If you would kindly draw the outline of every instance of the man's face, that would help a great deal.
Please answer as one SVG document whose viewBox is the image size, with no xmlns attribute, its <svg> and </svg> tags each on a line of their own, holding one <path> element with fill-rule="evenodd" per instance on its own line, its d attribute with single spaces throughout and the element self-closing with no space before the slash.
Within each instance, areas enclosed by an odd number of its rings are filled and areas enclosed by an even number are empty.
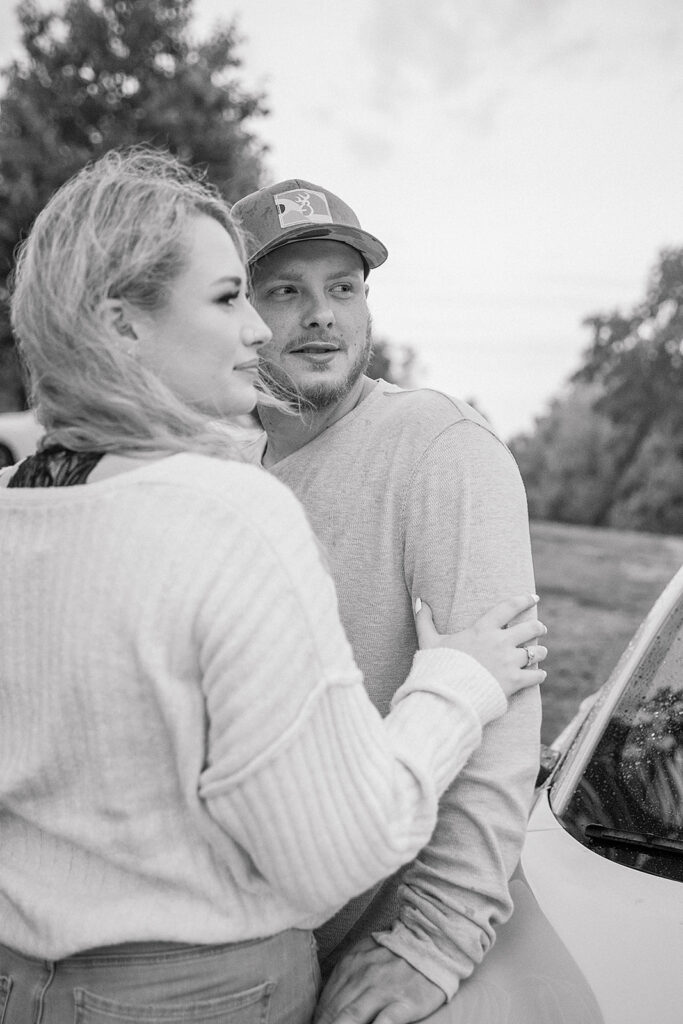
<svg viewBox="0 0 683 1024">
<path fill-rule="evenodd" d="M 263 346 L 259 354 L 266 363 L 266 371 L 286 392 L 294 390 L 317 409 L 328 408 L 345 398 L 366 369 L 371 350 L 370 319 L 366 298 L 363 263 L 359 253 L 344 243 L 326 240 L 307 240 L 287 245 L 258 261 L 253 273 L 252 302 L 273 333 L 272 341 Z"/>
</svg>

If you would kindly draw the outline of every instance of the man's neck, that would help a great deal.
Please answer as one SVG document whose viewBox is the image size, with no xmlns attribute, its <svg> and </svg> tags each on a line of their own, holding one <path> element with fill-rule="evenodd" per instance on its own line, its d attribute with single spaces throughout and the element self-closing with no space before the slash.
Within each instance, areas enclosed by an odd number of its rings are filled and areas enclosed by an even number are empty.
<svg viewBox="0 0 683 1024">
<path fill-rule="evenodd" d="M 259 406 L 259 415 L 267 435 L 267 445 L 263 458 L 263 466 L 270 467 L 303 447 L 349 413 L 368 396 L 377 382 L 362 375 L 345 398 L 330 406 L 319 410 L 307 410 L 301 415 L 291 415 L 269 407 Z"/>
</svg>

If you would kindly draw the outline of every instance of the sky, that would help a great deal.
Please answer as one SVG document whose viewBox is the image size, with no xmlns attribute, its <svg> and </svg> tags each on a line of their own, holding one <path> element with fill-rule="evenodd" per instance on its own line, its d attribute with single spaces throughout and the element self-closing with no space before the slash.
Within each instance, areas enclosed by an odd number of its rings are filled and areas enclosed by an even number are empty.
<svg viewBox="0 0 683 1024">
<path fill-rule="evenodd" d="M 363 226 L 387 244 L 390 260 L 370 275 L 370 303 L 377 335 L 416 350 L 418 382 L 476 402 L 505 439 L 529 430 L 579 366 L 590 337 L 581 320 L 593 313 L 628 309 L 642 298 L 649 273 L 662 247 L 683 245 L 683 2 L 676 0 L 301 0 L 195 0 L 194 30 L 199 37 L 235 15 L 241 32 L 242 83 L 265 91 L 270 115 L 253 126 L 268 147 L 266 183 L 297 176 L 337 193 L 354 208 Z M 17 35 L 13 0 L 0 0 L 0 64 L 5 65 L 15 51 Z"/>
</svg>

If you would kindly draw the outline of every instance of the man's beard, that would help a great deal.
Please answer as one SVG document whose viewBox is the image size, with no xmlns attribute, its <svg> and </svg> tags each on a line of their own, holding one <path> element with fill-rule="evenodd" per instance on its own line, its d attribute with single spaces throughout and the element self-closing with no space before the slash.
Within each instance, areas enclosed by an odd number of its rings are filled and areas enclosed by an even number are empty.
<svg viewBox="0 0 683 1024">
<path fill-rule="evenodd" d="M 297 384 L 282 366 L 269 360 L 267 354 L 261 354 L 260 374 L 267 389 L 278 398 L 298 406 L 302 411 L 309 410 L 320 411 L 330 408 L 344 399 L 367 369 L 372 355 L 372 322 L 369 316 L 366 331 L 365 342 L 343 380 L 312 382 Z"/>
</svg>

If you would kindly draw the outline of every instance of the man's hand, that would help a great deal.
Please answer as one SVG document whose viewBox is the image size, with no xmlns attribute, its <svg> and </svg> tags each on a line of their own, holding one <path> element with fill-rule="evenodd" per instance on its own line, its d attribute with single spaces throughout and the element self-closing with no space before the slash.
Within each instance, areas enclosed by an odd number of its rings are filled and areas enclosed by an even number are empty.
<svg viewBox="0 0 683 1024">
<path fill-rule="evenodd" d="M 357 943 L 336 966 L 321 995 L 316 1012 L 315 1024 L 410 1024 L 429 1015 L 445 1002 L 445 993 L 403 959 L 368 937 Z"/>
</svg>

